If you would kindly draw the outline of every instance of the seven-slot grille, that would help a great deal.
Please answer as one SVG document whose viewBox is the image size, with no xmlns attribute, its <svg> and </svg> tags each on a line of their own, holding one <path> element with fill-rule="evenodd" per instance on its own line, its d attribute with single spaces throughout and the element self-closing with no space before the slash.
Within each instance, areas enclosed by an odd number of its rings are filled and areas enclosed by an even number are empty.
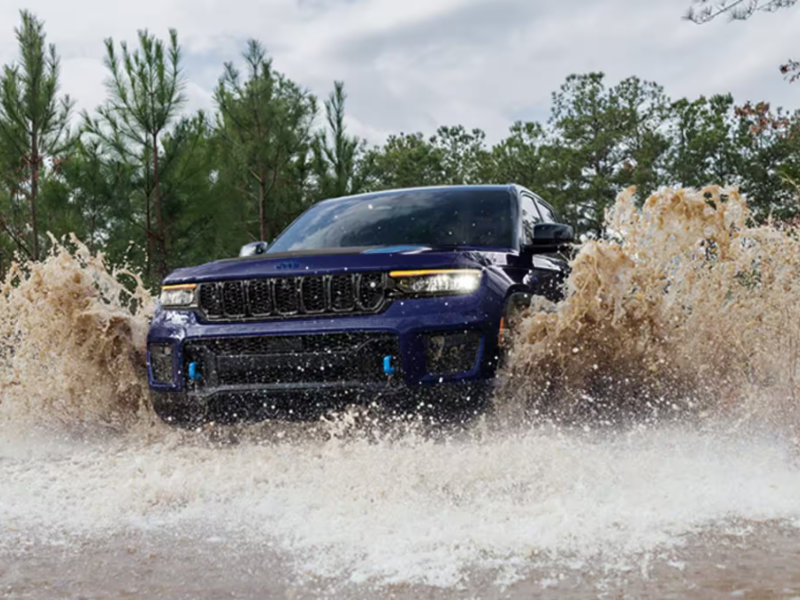
<svg viewBox="0 0 800 600">
<path fill-rule="evenodd" d="M 368 272 L 327 275 L 312 275 L 202 283 L 199 287 L 199 306 L 208 320 L 237 320 L 338 314 L 343 313 L 378 313 L 387 305 L 386 290 L 387 278 L 385 273 Z"/>
</svg>

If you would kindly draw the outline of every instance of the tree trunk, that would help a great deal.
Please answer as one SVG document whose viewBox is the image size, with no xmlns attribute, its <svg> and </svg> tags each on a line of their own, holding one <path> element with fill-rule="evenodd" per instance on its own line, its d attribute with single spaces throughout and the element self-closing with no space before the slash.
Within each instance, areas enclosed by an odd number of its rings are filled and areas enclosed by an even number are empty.
<svg viewBox="0 0 800 600">
<path fill-rule="evenodd" d="M 31 174 L 31 188 L 29 200 L 30 202 L 30 214 L 33 238 L 32 243 L 32 257 L 34 261 L 39 259 L 38 231 L 37 214 L 37 201 L 39 182 L 39 160 L 40 162 L 38 143 L 38 134 L 35 128 L 31 135 L 31 154 L 30 158 Z"/>
<path fill-rule="evenodd" d="M 260 240 L 268 242 L 267 235 L 266 210 L 266 183 L 263 168 L 260 172 L 260 176 L 258 181 L 259 187 L 259 212 L 260 234 Z"/>
<path fill-rule="evenodd" d="M 152 242 L 151 215 L 151 193 L 147 193 L 145 196 L 145 253 L 145 276 L 149 278 L 152 271 L 152 251 L 153 253 Z"/>
<path fill-rule="evenodd" d="M 158 132 L 153 132 L 152 139 L 153 144 L 154 192 L 154 206 L 156 222 L 156 250 L 157 260 L 156 264 L 159 277 L 163 279 L 167 275 L 166 262 L 166 238 L 160 190 L 158 150 L 158 142 L 157 138 Z"/>
</svg>

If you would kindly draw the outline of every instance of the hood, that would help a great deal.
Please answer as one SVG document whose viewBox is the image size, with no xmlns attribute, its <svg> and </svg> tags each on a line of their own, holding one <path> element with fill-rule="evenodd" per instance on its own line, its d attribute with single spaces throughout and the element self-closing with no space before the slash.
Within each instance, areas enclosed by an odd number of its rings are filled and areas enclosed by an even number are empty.
<svg viewBox="0 0 800 600">
<path fill-rule="evenodd" d="M 461 267 L 466 268 L 478 268 L 490 265 L 487 249 L 463 248 L 441 248 L 422 246 L 395 246 L 385 247 L 350 248 L 265 254 L 249 257 L 220 260 L 197 266 L 177 269 L 165 277 L 164 284 L 173 284 L 234 279 L 244 279 L 277 276 L 323 274 L 342 272 L 375 271 Z"/>
</svg>

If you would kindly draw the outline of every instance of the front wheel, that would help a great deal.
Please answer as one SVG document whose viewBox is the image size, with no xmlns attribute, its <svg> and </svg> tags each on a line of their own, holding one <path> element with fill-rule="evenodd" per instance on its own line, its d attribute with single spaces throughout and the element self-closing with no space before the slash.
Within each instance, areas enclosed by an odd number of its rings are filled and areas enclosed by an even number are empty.
<svg viewBox="0 0 800 600">
<path fill-rule="evenodd" d="M 532 294 L 524 292 L 517 292 L 510 295 L 506 300 L 500 324 L 498 339 L 498 343 L 500 351 L 499 356 L 499 366 L 502 368 L 506 363 L 512 347 L 520 330 L 520 326 L 525 316 L 525 312 L 529 309 L 532 297 Z"/>
</svg>

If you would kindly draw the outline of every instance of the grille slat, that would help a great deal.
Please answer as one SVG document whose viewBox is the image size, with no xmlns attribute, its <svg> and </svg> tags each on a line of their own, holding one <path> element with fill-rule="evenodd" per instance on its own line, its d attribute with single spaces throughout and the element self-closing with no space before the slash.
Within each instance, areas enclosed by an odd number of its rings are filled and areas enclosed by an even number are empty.
<svg viewBox="0 0 800 600">
<path fill-rule="evenodd" d="M 383 275 L 379 273 L 366 273 L 358 276 L 358 289 L 357 296 L 359 304 L 364 310 L 371 311 L 376 309 L 384 301 L 385 287 L 383 280 Z"/>
<path fill-rule="evenodd" d="M 350 311 L 355 308 L 355 290 L 353 276 L 349 275 L 333 275 L 330 282 L 330 287 L 331 307 L 334 312 L 341 312 Z"/>
<path fill-rule="evenodd" d="M 300 286 L 303 307 L 307 313 L 319 313 L 325 311 L 326 307 L 325 286 L 324 281 L 322 276 L 310 276 L 302 278 Z"/>
<path fill-rule="evenodd" d="M 275 281 L 275 298 L 277 311 L 283 315 L 291 315 L 296 314 L 299 310 L 299 299 L 297 282 L 295 278 L 280 278 Z"/>
<path fill-rule="evenodd" d="M 251 319 L 284 318 L 331 314 L 362 313 L 378 313 L 388 305 L 386 290 L 387 279 L 384 273 L 371 272 L 359 274 L 353 273 L 276 277 L 258 279 L 203 283 L 199 287 L 199 306 L 205 318 L 216 321 L 238 321 Z"/>
<path fill-rule="evenodd" d="M 251 314 L 255 316 L 270 315 L 273 311 L 272 289 L 269 280 L 253 280 L 248 283 L 248 299 Z"/>
<path fill-rule="evenodd" d="M 221 316 L 223 310 L 222 305 L 222 298 L 219 287 L 216 283 L 211 283 L 209 284 L 202 284 L 200 287 L 200 304 L 208 316 L 215 317 Z"/>
<path fill-rule="evenodd" d="M 228 316 L 234 317 L 237 316 L 244 316 L 246 312 L 243 284 L 241 281 L 229 281 L 223 283 L 222 293 L 224 313 Z"/>
</svg>

